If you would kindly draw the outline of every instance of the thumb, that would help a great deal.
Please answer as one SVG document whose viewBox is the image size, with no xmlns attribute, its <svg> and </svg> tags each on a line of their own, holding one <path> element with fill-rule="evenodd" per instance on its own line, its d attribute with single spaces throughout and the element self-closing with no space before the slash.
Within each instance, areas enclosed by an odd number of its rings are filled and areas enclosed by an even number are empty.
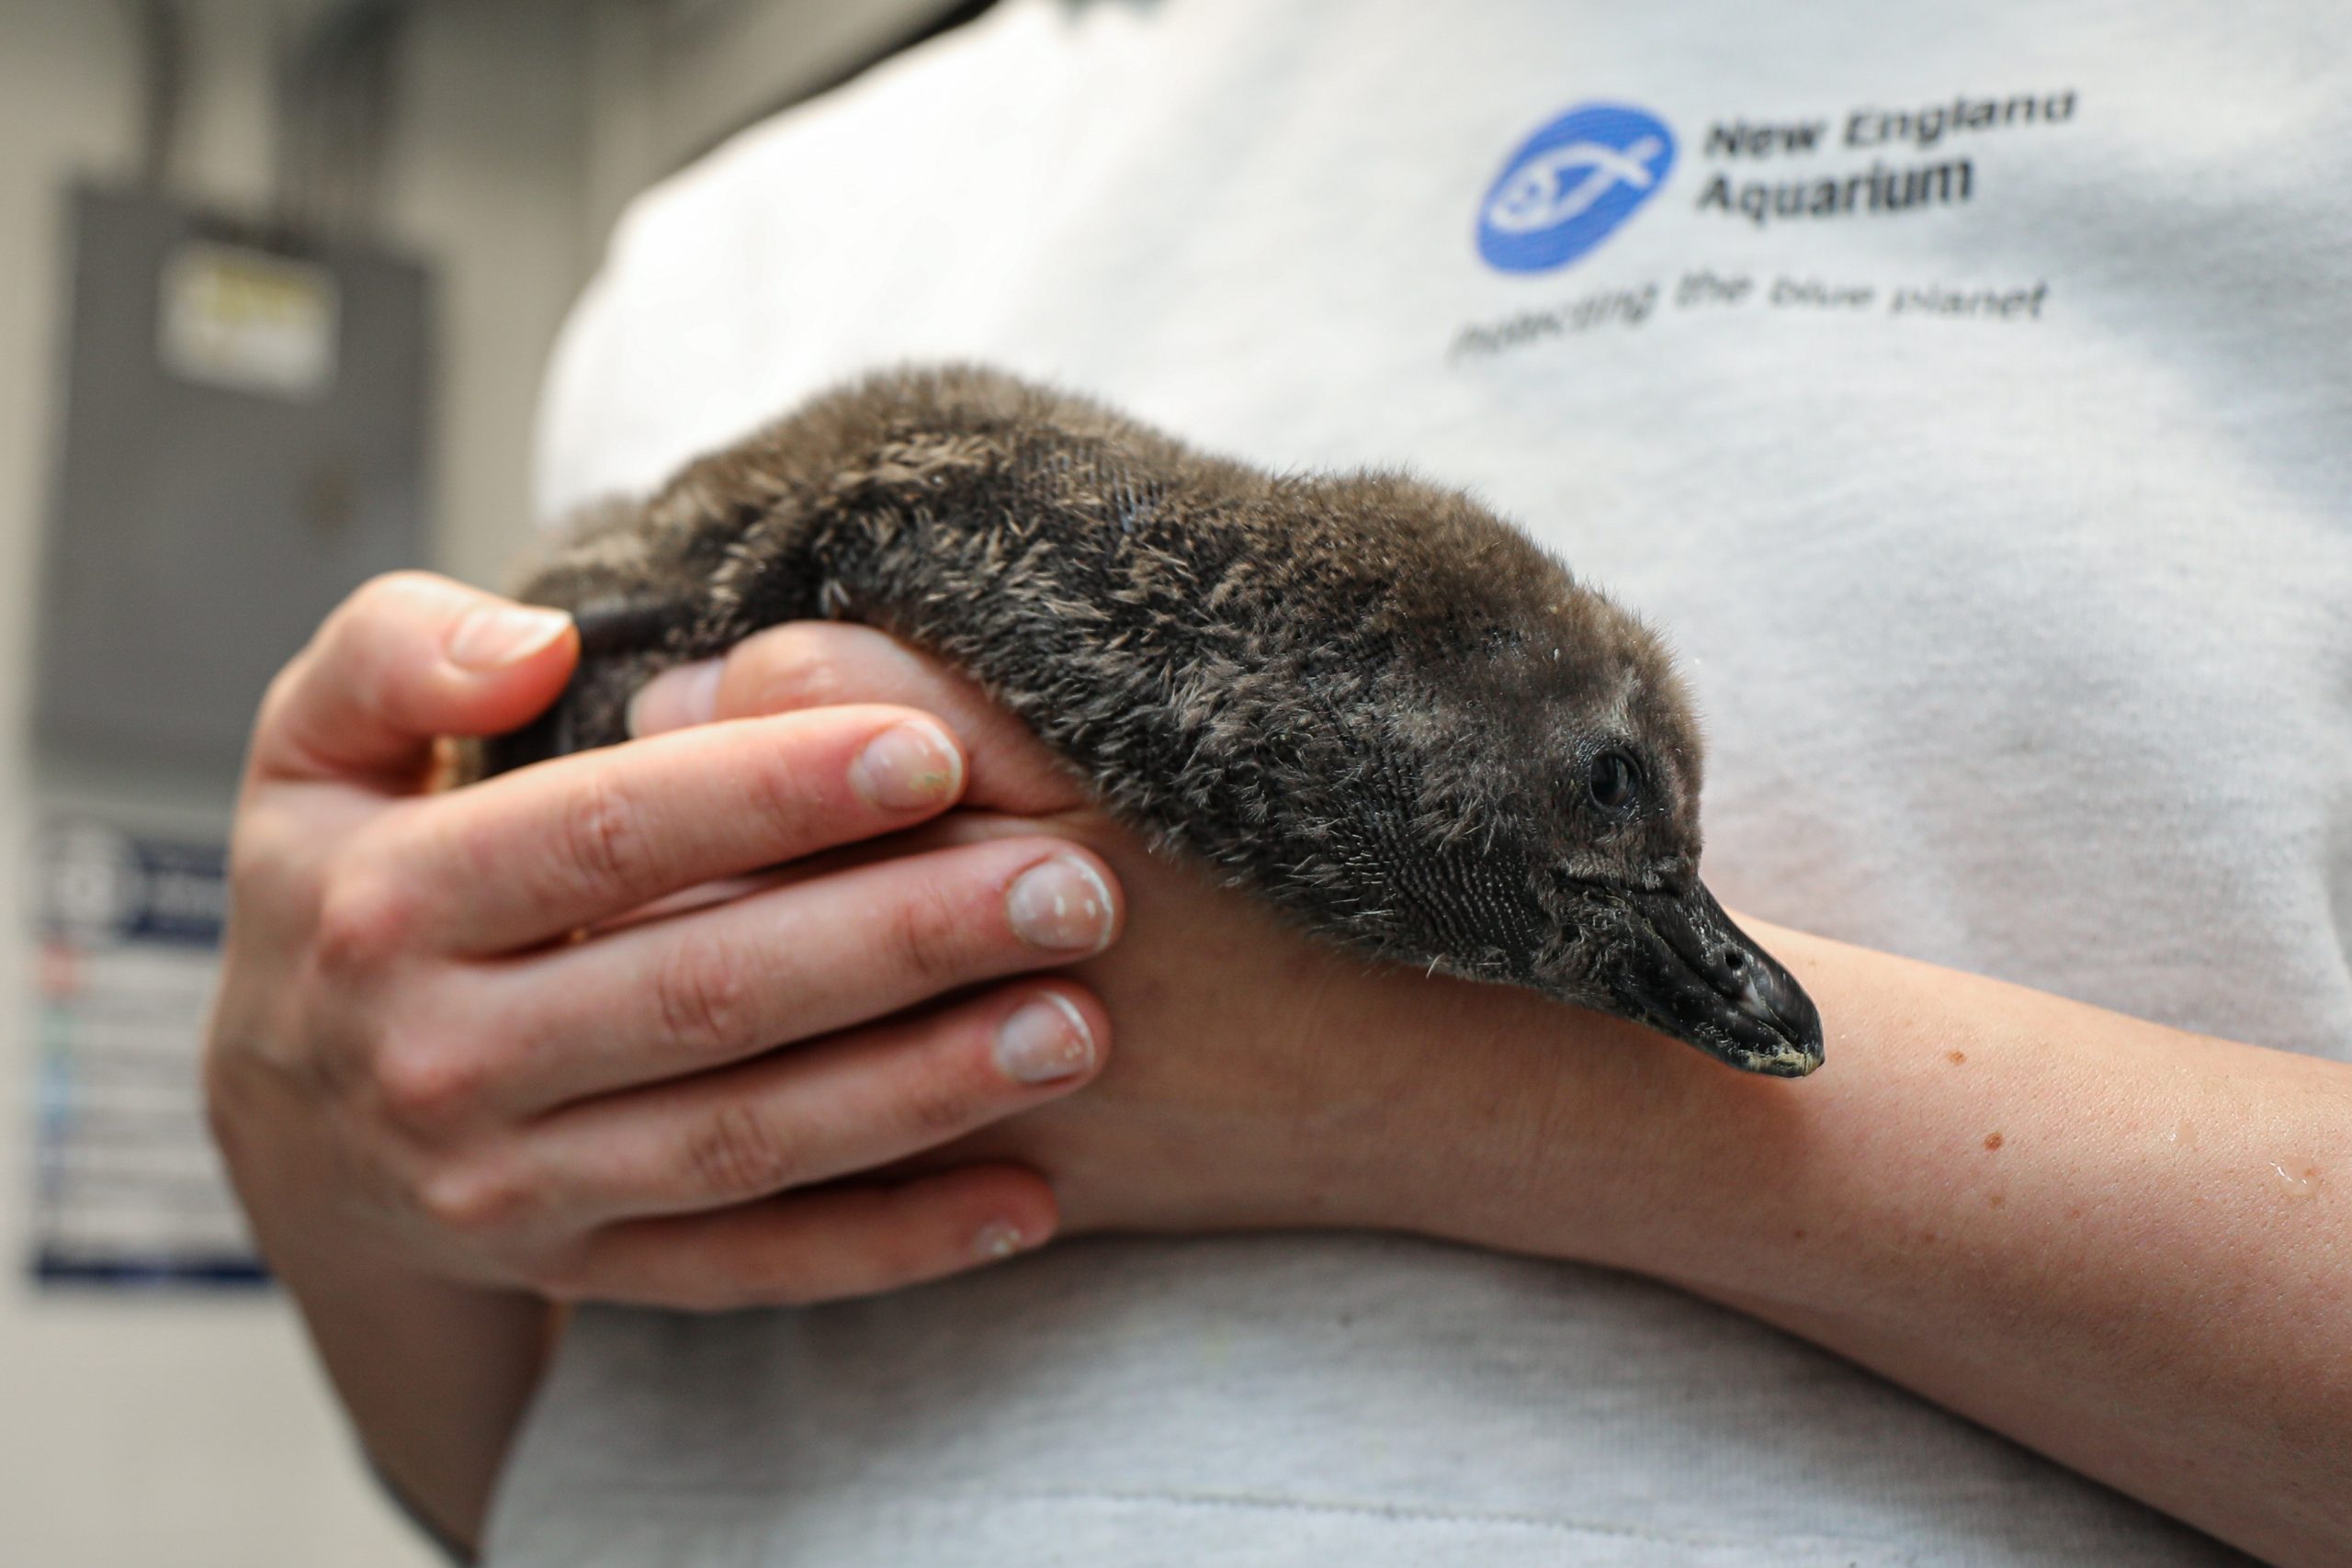
<svg viewBox="0 0 2352 1568">
<path fill-rule="evenodd" d="M 256 723 L 249 765 L 254 777 L 413 777 L 424 768 L 436 737 L 494 734 L 521 726 L 547 707 L 562 690 L 578 659 L 579 640 L 570 616 L 561 611 L 526 606 L 432 574 L 401 571 L 370 580 L 345 600 L 272 683 Z"/>
</svg>

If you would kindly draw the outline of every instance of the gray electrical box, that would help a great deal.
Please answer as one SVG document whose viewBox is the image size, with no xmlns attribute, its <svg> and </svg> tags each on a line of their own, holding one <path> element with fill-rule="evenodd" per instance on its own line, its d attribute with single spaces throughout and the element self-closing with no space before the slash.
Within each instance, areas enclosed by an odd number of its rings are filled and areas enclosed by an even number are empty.
<svg viewBox="0 0 2352 1568">
<path fill-rule="evenodd" d="M 266 682 L 342 596 L 370 575 L 424 560 L 430 326 L 428 273 L 415 262 L 356 244 L 261 235 L 152 194 L 81 187 L 71 194 L 73 254 L 65 415 L 44 570 L 35 712 L 38 740 L 57 754 L 99 763 L 233 769 Z"/>
</svg>

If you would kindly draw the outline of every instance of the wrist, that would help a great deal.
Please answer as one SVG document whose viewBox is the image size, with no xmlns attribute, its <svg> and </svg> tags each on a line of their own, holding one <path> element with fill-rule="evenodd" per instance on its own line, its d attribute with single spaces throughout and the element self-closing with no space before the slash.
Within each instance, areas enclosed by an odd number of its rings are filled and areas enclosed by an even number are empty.
<svg viewBox="0 0 2352 1568">
<path fill-rule="evenodd" d="M 529 1396 L 537 1385 L 561 1327 L 560 1310 L 537 1294 L 457 1277 L 399 1247 L 354 1213 L 349 1191 L 300 1140 L 283 1136 L 284 1128 L 307 1124 L 275 1101 L 268 1074 L 223 1074 L 209 1073 L 208 1091 L 213 1128 L 260 1251 L 297 1310 L 368 1457 L 386 1483 L 442 1539 L 463 1545 L 477 1539 L 492 1486 Z"/>
<path fill-rule="evenodd" d="M 1356 995 L 1366 1005 L 1335 1034 L 1350 1043 L 1348 1091 L 1300 1143 L 1300 1159 L 1324 1208 L 1306 1222 L 1403 1231 L 1476 1247 L 1567 1259 L 1617 1262 L 1621 1238 L 1637 1228 L 1649 1203 L 1637 1177 L 1661 1131 L 1654 1112 L 1685 1064 L 1734 1077 L 1691 1052 L 1623 1021 L 1512 988 L 1397 976 Z"/>
<path fill-rule="evenodd" d="M 393 1266 L 307 1256 L 282 1277 L 371 1465 L 384 1483 L 435 1540 L 469 1550 L 480 1540 L 492 1493 L 530 1399 L 541 1382 L 566 1321 L 563 1309 L 531 1292 L 447 1279 Z"/>
<path fill-rule="evenodd" d="M 1422 984 L 1389 1003 L 1385 1043 L 1405 1066 L 1391 1069 L 1392 1125 L 1381 1138 L 1356 1140 L 1346 1166 L 1364 1206 L 1361 1223 L 1495 1249 L 1596 1264 L 1692 1282 L 1692 1271 L 1724 1260 L 1725 1245 L 1778 1245 L 1756 1234 L 1757 1225 L 1783 1219 L 1809 1099 L 1823 1099 L 1826 1077 L 1791 1080 L 1741 1073 L 1627 1021 L 1505 987 Z M 1798 952 L 1817 971 L 1820 942 L 1775 930 L 1766 942 L 1796 971 Z M 1709 1280 L 1729 1291 L 1745 1280 Z"/>
</svg>

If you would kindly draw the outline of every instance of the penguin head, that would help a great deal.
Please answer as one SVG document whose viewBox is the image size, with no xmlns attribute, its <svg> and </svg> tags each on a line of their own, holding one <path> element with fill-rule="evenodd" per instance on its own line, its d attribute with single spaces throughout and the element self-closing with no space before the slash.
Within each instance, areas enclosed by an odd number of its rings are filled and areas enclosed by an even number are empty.
<svg viewBox="0 0 2352 1568">
<path fill-rule="evenodd" d="M 1638 619 L 1597 592 L 1569 582 L 1525 606 L 1470 679 L 1451 682 L 1465 702 L 1449 726 L 1463 755 L 1456 775 L 1510 782 L 1486 792 L 1478 827 L 1495 907 L 1542 912 L 1521 942 L 1502 945 L 1518 981 L 1562 1000 L 1621 1016 L 1690 1043 L 1739 1069 L 1781 1077 L 1804 1076 L 1823 1062 L 1823 1032 L 1816 1008 L 1787 970 L 1734 923 L 1699 877 L 1702 745 L 1691 703 L 1663 641 Z"/>
</svg>

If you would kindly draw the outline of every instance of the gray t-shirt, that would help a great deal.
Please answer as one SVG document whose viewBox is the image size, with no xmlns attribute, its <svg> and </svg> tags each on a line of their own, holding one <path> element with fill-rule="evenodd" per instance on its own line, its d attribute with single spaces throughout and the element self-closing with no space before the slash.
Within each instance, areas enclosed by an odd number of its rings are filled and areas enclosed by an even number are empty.
<svg viewBox="0 0 2352 1568">
<path fill-rule="evenodd" d="M 541 471 L 549 509 L 634 489 L 859 368 L 967 355 L 1096 393 L 1207 446 L 1283 468 L 1397 462 L 1476 491 L 1666 629 L 1684 654 L 1711 732 L 1708 875 L 1727 903 L 1762 917 L 2178 1024 L 2294 1050 L 2352 1056 L 2352 11 L 2285 4 L 1806 5 L 1014 0 L 981 22 L 737 141 L 633 209 L 554 367 Z M 1397 1238 L 1290 1235 L 1068 1244 L 971 1278 L 865 1303 L 707 1319 L 593 1310 L 572 1332 L 500 1493 L 490 1552 L 497 1564 L 1605 1564 L 1625 1568 L 2213 1564 L 2235 1554 L 1796 1340 L 1641 1280 Z"/>
</svg>

